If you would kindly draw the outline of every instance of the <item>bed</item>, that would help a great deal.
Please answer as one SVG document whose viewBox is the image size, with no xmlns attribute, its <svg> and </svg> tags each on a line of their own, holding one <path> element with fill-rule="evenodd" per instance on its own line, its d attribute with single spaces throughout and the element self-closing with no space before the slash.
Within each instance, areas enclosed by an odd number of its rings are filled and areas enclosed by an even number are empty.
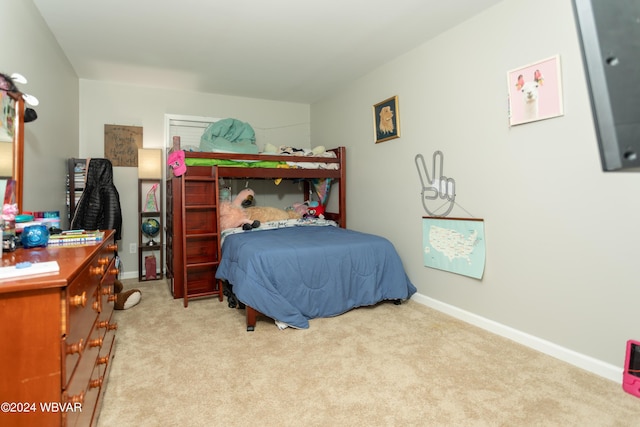
<svg viewBox="0 0 640 427">
<path fill-rule="evenodd" d="M 336 316 L 357 307 L 373 305 L 382 301 L 400 302 L 411 297 L 417 290 L 408 279 L 399 256 L 391 242 L 383 237 L 337 227 L 335 222 L 302 219 L 268 223 L 257 229 L 248 231 L 232 228 L 230 236 L 223 233 L 222 258 L 215 277 L 231 285 L 228 290 L 228 297 L 246 306 L 247 314 L 247 330 L 254 331 L 257 315 L 261 314 L 274 319 L 279 328 L 291 327 L 305 329 L 309 327 L 309 319 Z"/>
<path fill-rule="evenodd" d="M 299 203 L 307 199 L 312 186 L 309 180 L 331 180 L 331 208 L 325 212 L 326 218 L 336 221 L 340 227 L 346 227 L 347 221 L 346 198 L 346 152 L 343 146 L 326 151 L 333 157 L 306 156 L 224 153 L 213 153 L 181 150 L 180 138 L 175 136 L 172 151 L 183 151 L 186 172 L 176 174 L 170 164 L 167 170 L 166 195 L 166 272 L 171 295 L 176 299 L 181 298 L 186 309 L 190 298 L 200 298 L 216 296 L 223 301 L 223 290 L 215 275 L 221 256 L 218 201 L 220 182 L 227 179 L 302 180 Z M 328 168 L 296 167 L 302 163 L 310 165 L 335 165 Z"/>
<path fill-rule="evenodd" d="M 355 307 L 375 304 L 387 300 L 397 303 L 409 297 L 416 291 L 403 270 L 401 261 L 392 244 L 383 237 L 347 230 L 346 188 L 346 151 L 344 147 L 327 150 L 327 156 L 310 156 L 185 152 L 186 173 L 181 176 L 170 176 L 167 185 L 167 275 L 174 298 L 182 297 L 187 308 L 189 298 L 227 295 L 246 309 L 247 330 L 253 330 L 259 315 L 270 317 L 283 327 L 308 328 L 308 319 L 338 315 Z M 267 224 L 247 233 L 226 233 L 220 231 L 217 204 L 218 179 L 287 179 L 300 180 L 304 183 L 299 202 L 305 201 L 315 180 L 330 180 L 331 206 L 325 213 L 325 223 Z M 293 286 L 285 287 L 285 275 Z M 283 265 L 284 260 L 296 260 L 288 262 L 287 269 Z"/>
</svg>

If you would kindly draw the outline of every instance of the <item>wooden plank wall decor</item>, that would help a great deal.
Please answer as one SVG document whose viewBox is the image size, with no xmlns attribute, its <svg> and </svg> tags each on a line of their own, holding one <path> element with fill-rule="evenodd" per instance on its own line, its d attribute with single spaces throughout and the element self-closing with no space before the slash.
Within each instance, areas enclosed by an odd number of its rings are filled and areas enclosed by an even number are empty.
<svg viewBox="0 0 640 427">
<path fill-rule="evenodd" d="M 134 167 L 138 167 L 138 149 L 143 147 L 143 128 L 137 126 L 109 125 L 105 124 L 104 133 L 104 156 L 111 161 L 113 166 Z"/>
</svg>

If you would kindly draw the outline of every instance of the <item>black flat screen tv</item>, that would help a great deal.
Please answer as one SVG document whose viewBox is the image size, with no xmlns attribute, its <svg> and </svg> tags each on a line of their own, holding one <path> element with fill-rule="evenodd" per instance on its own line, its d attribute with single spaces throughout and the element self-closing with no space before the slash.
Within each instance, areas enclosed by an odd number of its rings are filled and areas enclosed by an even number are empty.
<svg viewBox="0 0 640 427">
<path fill-rule="evenodd" d="M 574 11 L 582 52 L 595 128 L 599 146 L 602 167 L 603 171 L 640 171 L 640 0 L 573 0 Z"/>
</svg>

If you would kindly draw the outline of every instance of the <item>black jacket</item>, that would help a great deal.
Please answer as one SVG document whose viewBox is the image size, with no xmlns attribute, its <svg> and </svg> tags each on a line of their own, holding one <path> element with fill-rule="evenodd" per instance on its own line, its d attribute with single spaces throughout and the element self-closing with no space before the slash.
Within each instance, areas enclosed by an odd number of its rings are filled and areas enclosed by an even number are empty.
<svg viewBox="0 0 640 427">
<path fill-rule="evenodd" d="M 81 196 L 70 224 L 71 229 L 98 230 L 115 229 L 115 240 L 121 240 L 122 217 L 119 194 L 113 182 L 112 164 L 109 159 L 92 158 L 87 165 L 85 188 Z"/>
</svg>

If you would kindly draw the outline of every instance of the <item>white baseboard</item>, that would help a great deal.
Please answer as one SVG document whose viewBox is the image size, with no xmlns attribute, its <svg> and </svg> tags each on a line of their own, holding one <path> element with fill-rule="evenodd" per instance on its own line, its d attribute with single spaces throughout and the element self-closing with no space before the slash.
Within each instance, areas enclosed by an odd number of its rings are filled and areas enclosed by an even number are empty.
<svg viewBox="0 0 640 427">
<path fill-rule="evenodd" d="M 610 380 L 621 383 L 623 369 L 610 364 L 593 358 L 523 332 L 482 317 L 453 306 L 425 296 L 416 292 L 411 299 L 419 303 L 463 321 L 541 352 Z"/>
<path fill-rule="evenodd" d="M 138 277 L 138 271 L 132 271 L 128 272 L 124 272 L 120 273 L 120 279 L 124 279 L 122 280 L 129 279 L 137 279 Z"/>
</svg>

